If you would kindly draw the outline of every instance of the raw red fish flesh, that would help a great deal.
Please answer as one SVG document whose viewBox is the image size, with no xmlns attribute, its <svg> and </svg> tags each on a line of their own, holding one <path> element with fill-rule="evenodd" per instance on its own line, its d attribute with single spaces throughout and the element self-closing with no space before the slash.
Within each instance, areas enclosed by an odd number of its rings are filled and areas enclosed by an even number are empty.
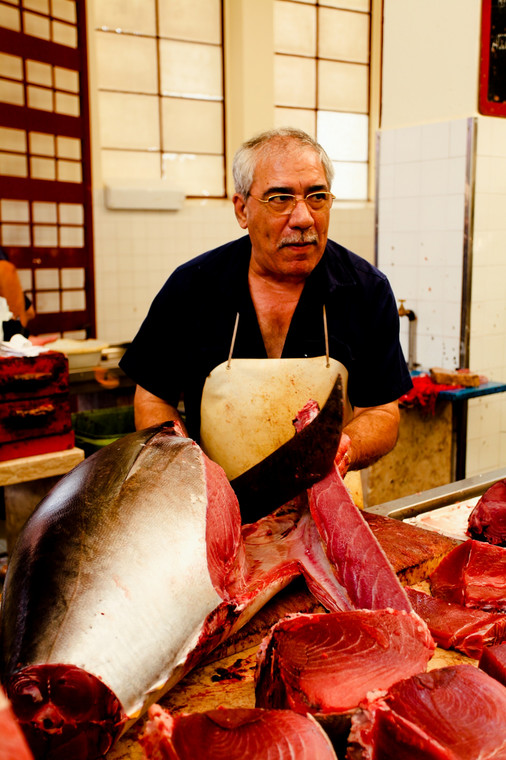
<svg viewBox="0 0 506 760">
<path fill-rule="evenodd" d="M 372 699 L 353 717 L 346 760 L 506 760 L 506 687 L 472 665 L 457 665 L 416 675 L 393 685 L 385 695 Z"/>
<path fill-rule="evenodd" d="M 195 760 L 202 758 L 215 760 L 336 760 L 336 756 L 329 739 L 312 716 L 303 716 L 287 710 L 238 709 L 218 709 L 202 713 L 172 715 L 156 705 L 149 709 L 149 721 L 140 740 L 147 760 Z"/>
<path fill-rule="evenodd" d="M 9 703 L 2 689 L 0 687 L 0 760 L 32 760 L 32 755 L 29 749 L 21 729 L 16 719 Z"/>
<path fill-rule="evenodd" d="M 499 546 L 506 546 L 506 478 L 492 485 L 479 500 L 469 516 L 467 534 L 476 540 L 484 541 Z"/>
<path fill-rule="evenodd" d="M 450 602 L 472 607 L 501 612 L 506 612 L 506 549 L 470 539 L 448 553 L 430 576 L 430 584 L 433 595 Z"/>
<path fill-rule="evenodd" d="M 455 649 L 473 658 L 479 658 L 483 648 L 506 640 L 506 615 L 470 608 L 435 597 L 412 588 L 407 588 L 406 592 L 415 612 L 426 622 L 437 645 L 445 649 Z"/>
<path fill-rule="evenodd" d="M 206 457 L 199 446 L 169 424 L 127 435 L 88 458 L 58 482 L 29 519 L 19 537 L 10 561 L 4 588 L 0 626 L 0 676 L 38 760 L 92 760 L 104 756 L 121 733 L 214 648 L 245 624 L 261 606 L 302 572 L 312 593 L 329 610 L 390 607 L 410 611 L 410 603 L 390 564 L 349 495 L 336 468 L 310 493 L 311 513 L 306 492 L 256 523 L 242 526 L 237 497 L 221 468 Z"/>
<path fill-rule="evenodd" d="M 435 645 L 426 626 L 415 613 L 385 609 L 373 611 L 361 610 L 324 614 L 301 614 L 288 617 L 273 626 L 259 648 L 255 678 L 256 706 L 267 708 L 287 708 L 300 713 L 310 712 L 314 714 L 345 713 L 357 707 L 370 690 L 387 688 L 396 681 L 424 670 L 434 651 Z"/>
<path fill-rule="evenodd" d="M 479 661 L 479 667 L 484 671 L 504 685 L 506 686 L 506 643 L 496 644 L 497 645 L 488 646 L 484 648 Z"/>
</svg>

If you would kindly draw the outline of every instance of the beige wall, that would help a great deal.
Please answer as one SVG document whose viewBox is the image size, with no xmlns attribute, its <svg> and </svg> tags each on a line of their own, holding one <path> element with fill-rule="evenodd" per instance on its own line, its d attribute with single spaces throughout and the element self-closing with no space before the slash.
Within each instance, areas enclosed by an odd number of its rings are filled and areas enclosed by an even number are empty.
<svg viewBox="0 0 506 760">
<path fill-rule="evenodd" d="M 481 0 L 384 0 L 383 63 L 381 126 L 386 129 L 434 121 L 443 121 L 474 115 L 477 110 Z"/>
<path fill-rule="evenodd" d="M 471 271 L 471 303 L 469 331 L 470 368 L 496 381 L 506 382 L 506 304 L 504 284 L 506 280 L 506 147 L 506 119 L 498 117 L 483 117 L 478 114 L 479 53 L 481 0 L 385 0 L 382 94 L 382 129 L 389 129 L 475 117 L 477 139 L 475 153 L 476 179 L 468 190 L 473 220 L 470 239 Z M 506 393 L 485 396 L 469 402 L 466 475 L 470 476 L 506 465 Z"/>
</svg>

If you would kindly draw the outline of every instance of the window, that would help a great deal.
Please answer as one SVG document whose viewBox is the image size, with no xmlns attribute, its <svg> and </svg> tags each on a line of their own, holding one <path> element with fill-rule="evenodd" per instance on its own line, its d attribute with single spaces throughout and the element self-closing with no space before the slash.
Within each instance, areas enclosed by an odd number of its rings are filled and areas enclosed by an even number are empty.
<svg viewBox="0 0 506 760">
<path fill-rule="evenodd" d="M 337 198 L 343 200 L 366 200 L 368 195 L 369 145 L 370 35 L 370 0 L 275 0 L 274 15 L 274 33 L 275 55 L 274 78 L 275 116 L 276 126 L 298 126 L 318 139 L 334 163 L 336 174 L 332 189 Z"/>
<path fill-rule="evenodd" d="M 120 5 L 116 0 L 95 0 L 95 10 L 102 168 L 105 181 L 126 178 L 163 179 L 189 196 L 223 197 L 225 193 L 224 170 L 222 0 L 123 0 Z"/>
</svg>

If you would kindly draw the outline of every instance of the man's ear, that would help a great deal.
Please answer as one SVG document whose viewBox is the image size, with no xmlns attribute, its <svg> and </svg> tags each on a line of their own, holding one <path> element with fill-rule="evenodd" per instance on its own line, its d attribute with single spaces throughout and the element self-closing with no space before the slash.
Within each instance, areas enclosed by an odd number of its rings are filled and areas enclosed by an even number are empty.
<svg viewBox="0 0 506 760">
<path fill-rule="evenodd" d="M 233 197 L 232 201 L 234 205 L 235 214 L 238 222 L 241 228 L 246 229 L 248 226 L 246 208 L 246 202 L 242 195 L 236 193 Z"/>
</svg>

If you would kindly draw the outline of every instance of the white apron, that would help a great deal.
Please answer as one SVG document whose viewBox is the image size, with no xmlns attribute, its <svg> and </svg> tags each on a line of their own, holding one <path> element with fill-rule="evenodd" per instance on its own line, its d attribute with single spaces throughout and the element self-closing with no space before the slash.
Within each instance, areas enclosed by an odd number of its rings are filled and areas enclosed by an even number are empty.
<svg viewBox="0 0 506 760">
<path fill-rule="evenodd" d="M 323 407 L 339 375 L 342 380 L 344 407 L 344 425 L 351 417 L 352 412 L 347 395 L 348 372 L 345 366 L 328 355 L 319 357 L 286 358 L 232 359 L 239 314 L 237 316 L 229 359 L 213 369 L 205 381 L 201 404 L 200 444 L 207 455 L 224 469 L 230 481 L 261 461 L 295 435 L 293 420 L 310 398 Z M 351 483 L 350 474 L 355 480 L 359 473 L 350 473 L 346 478 L 346 483 L 351 492 L 357 490 Z M 352 493 L 355 503 L 361 506 L 361 493 Z M 325 335 L 327 336 L 325 314 L 324 312 Z"/>
</svg>

